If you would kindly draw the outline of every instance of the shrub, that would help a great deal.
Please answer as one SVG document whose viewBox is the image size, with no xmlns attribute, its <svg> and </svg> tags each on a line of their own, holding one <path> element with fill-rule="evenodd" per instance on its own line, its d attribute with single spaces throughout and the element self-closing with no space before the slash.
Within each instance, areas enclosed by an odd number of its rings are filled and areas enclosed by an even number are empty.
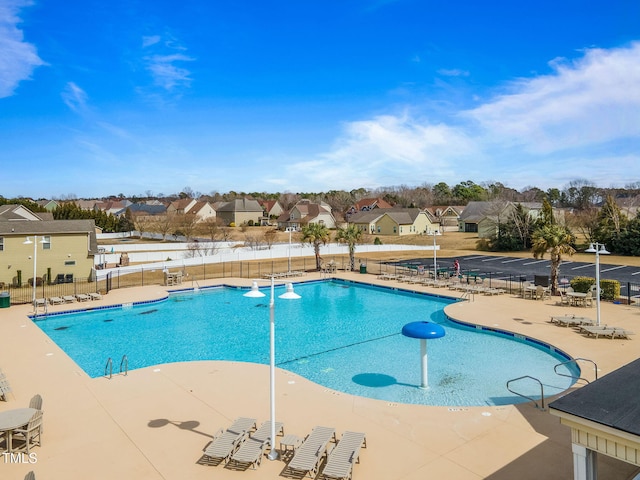
<svg viewBox="0 0 640 480">
<path fill-rule="evenodd" d="M 591 277 L 578 276 L 573 278 L 570 282 L 570 284 L 574 291 L 584 293 L 588 292 L 591 286 L 595 284 L 595 279 Z"/>
<path fill-rule="evenodd" d="M 382 245 L 383 243 L 380 239 L 379 237 L 375 237 L 373 244 L 376 245 Z"/>
<path fill-rule="evenodd" d="M 602 280 L 601 278 L 600 282 L 601 294 L 601 298 L 606 300 L 610 300 L 612 301 L 620 297 L 620 291 L 621 289 L 620 282 L 616 280 Z"/>
<path fill-rule="evenodd" d="M 620 282 L 616 280 L 602 279 L 601 278 L 600 283 L 601 298 L 604 300 L 610 300 L 612 301 L 620 297 L 620 291 L 621 289 Z M 574 291 L 585 293 L 595 284 L 595 279 L 591 277 L 587 277 L 579 276 L 572 279 L 570 283 Z"/>
</svg>

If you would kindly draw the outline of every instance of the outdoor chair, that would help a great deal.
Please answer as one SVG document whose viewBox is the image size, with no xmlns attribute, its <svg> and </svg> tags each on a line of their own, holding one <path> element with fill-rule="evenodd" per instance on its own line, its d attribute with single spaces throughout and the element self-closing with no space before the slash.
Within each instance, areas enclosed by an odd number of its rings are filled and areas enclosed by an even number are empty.
<svg viewBox="0 0 640 480">
<path fill-rule="evenodd" d="M 63 298 L 59 297 L 51 297 L 49 298 L 49 302 L 51 305 L 64 304 L 65 302 L 65 300 Z"/>
<path fill-rule="evenodd" d="M 227 463 L 229 459 L 236 451 L 240 445 L 246 438 L 250 431 L 254 431 L 256 424 L 256 420 L 252 418 L 239 417 L 232 425 L 225 430 L 221 429 L 216 432 L 213 439 L 204 452 L 204 456 L 220 463 Z"/>
<path fill-rule="evenodd" d="M 37 410 L 42 410 L 42 399 L 41 395 L 37 394 L 31 398 L 29 405 L 30 408 L 33 408 Z"/>
<path fill-rule="evenodd" d="M 6 395 L 7 394 L 11 392 L 11 387 L 4 373 L 0 370 L 0 398 L 5 401 L 7 400 Z"/>
<path fill-rule="evenodd" d="M 332 439 L 335 443 L 335 429 L 328 427 L 316 426 L 299 447 L 296 451 L 290 463 L 288 464 L 287 469 L 298 476 L 304 476 L 309 475 L 312 479 L 316 476 L 321 460 L 324 457 L 328 444 Z"/>
<path fill-rule="evenodd" d="M 593 300 L 594 296 L 592 290 L 590 290 L 586 293 L 586 297 L 584 299 L 584 303 L 585 307 L 588 306 L 593 306 Z"/>
<path fill-rule="evenodd" d="M 24 449 L 28 455 L 32 446 L 42 446 L 41 438 L 42 426 L 43 412 L 39 410 L 34 413 L 25 428 L 17 429 L 13 430 L 13 441 L 18 440 L 19 443 L 24 443 L 24 445 L 20 445 L 17 449 L 13 447 L 13 451 L 21 451 Z"/>
<path fill-rule="evenodd" d="M 276 443 L 270 438 L 271 430 L 271 421 L 266 421 L 252 434 L 243 442 L 235 453 L 231 457 L 229 462 L 234 464 L 241 465 L 250 466 L 255 470 L 260 464 L 263 456 L 267 447 L 274 449 Z M 283 435 L 283 423 L 276 421 L 275 428 L 276 435 Z"/>
<path fill-rule="evenodd" d="M 329 451 L 326 464 L 320 477 L 341 480 L 346 480 L 351 479 L 354 463 L 359 463 L 359 453 L 361 448 L 366 448 L 366 439 L 364 433 L 347 431 L 343 433 L 342 437 L 335 447 Z"/>
</svg>

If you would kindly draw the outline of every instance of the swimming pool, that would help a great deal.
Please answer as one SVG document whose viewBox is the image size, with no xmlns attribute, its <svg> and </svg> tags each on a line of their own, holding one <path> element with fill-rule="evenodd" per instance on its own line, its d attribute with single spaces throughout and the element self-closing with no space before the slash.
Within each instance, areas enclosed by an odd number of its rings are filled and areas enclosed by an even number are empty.
<svg viewBox="0 0 640 480">
<path fill-rule="evenodd" d="M 573 381 L 554 373 L 554 366 L 565 361 L 567 357 L 540 344 L 459 324 L 446 318 L 443 310 L 453 299 L 335 280 L 297 284 L 296 291 L 303 297 L 297 301 L 276 300 L 276 364 L 326 387 L 351 394 L 400 403 L 459 406 L 512 404 L 526 401 L 505 389 L 507 380 L 527 375 L 540 379 L 545 386 L 545 394 L 552 395 L 568 388 Z M 117 365 L 123 355 L 127 355 L 130 369 L 172 362 L 196 360 L 228 360 L 269 364 L 269 297 L 254 299 L 242 297 L 246 290 L 222 287 L 174 293 L 165 301 L 64 315 L 52 315 L 34 322 L 91 377 L 103 376 L 107 358 L 112 357 Z M 429 363 L 429 389 L 420 389 L 420 342 L 400 335 L 403 324 L 418 320 L 427 320 L 441 324 L 447 332 L 444 338 L 428 341 Z M 523 382 L 517 390 L 531 397 L 539 397 L 539 385 Z M 559 371 L 568 375 L 577 372 L 563 366 Z M 276 296 L 284 291 L 284 287 L 276 287 Z"/>
</svg>

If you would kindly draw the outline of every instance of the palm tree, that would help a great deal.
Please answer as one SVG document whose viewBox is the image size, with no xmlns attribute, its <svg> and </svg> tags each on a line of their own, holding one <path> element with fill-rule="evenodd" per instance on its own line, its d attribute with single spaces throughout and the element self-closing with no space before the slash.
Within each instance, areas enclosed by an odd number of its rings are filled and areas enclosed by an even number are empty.
<svg viewBox="0 0 640 480">
<path fill-rule="evenodd" d="M 353 271 L 355 270 L 355 251 L 357 243 L 361 240 L 363 233 L 357 226 L 352 224 L 346 227 L 348 228 L 340 228 L 337 230 L 336 239 L 338 242 L 347 244 L 349 250 L 350 270 Z"/>
<path fill-rule="evenodd" d="M 308 243 L 313 245 L 316 259 L 316 267 L 318 271 L 321 268 L 320 249 L 321 244 L 325 245 L 330 240 L 330 234 L 329 230 L 325 225 L 317 223 L 311 223 L 303 226 L 301 229 L 302 238 L 301 236 L 302 243 Z"/>
<path fill-rule="evenodd" d="M 576 241 L 574 236 L 566 227 L 554 223 L 543 225 L 532 233 L 532 252 L 535 258 L 542 258 L 546 252 L 550 252 L 551 262 L 550 276 L 551 278 L 551 291 L 554 296 L 557 292 L 558 284 L 559 267 L 562 260 L 562 255 L 572 255 L 576 252 L 572 245 Z"/>
</svg>

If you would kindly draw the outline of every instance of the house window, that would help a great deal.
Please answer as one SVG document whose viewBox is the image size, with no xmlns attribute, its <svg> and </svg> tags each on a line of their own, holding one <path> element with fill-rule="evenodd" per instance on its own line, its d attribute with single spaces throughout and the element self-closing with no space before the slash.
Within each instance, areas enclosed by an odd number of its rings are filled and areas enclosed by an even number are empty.
<svg viewBox="0 0 640 480">
<path fill-rule="evenodd" d="M 0 237 L 0 251 L 3 251 L 4 249 L 4 237 Z"/>
<path fill-rule="evenodd" d="M 43 236 L 42 243 L 42 248 L 43 250 L 47 250 L 51 249 L 51 237 L 49 236 Z"/>
<path fill-rule="evenodd" d="M 381 232 L 381 228 L 379 225 L 377 228 L 377 232 L 380 233 Z"/>
<path fill-rule="evenodd" d="M 397 233 L 397 228 L 395 225 L 393 228 L 393 232 L 394 234 Z"/>
<path fill-rule="evenodd" d="M 66 266 L 74 266 L 76 265 L 76 261 L 74 260 L 68 260 L 64 262 L 65 267 Z"/>
</svg>

